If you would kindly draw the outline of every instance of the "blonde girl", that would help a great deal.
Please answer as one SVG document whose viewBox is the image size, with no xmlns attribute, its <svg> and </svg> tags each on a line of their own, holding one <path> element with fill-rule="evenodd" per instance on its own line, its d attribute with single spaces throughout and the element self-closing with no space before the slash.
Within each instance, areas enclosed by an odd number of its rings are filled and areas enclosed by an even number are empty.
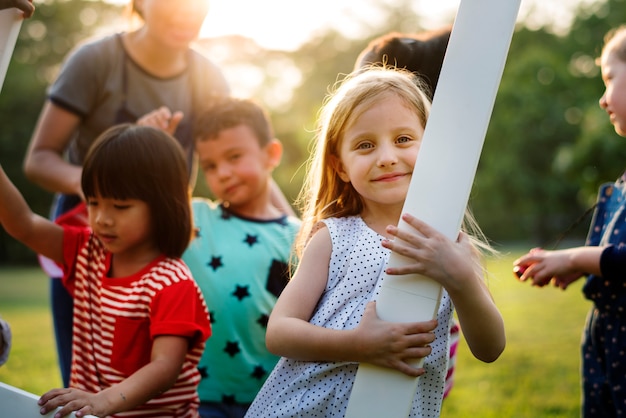
<svg viewBox="0 0 626 418">
<path fill-rule="evenodd" d="M 385 68 L 374 68 L 349 76 L 328 99 L 321 113 L 317 138 L 301 199 L 303 203 L 303 225 L 297 244 L 300 263 L 294 276 L 281 295 L 270 317 L 266 340 L 269 350 L 283 356 L 257 396 L 248 413 L 248 417 L 343 417 L 359 362 L 366 362 L 392 368 L 411 376 L 421 376 L 411 410 L 411 417 L 438 417 L 443 396 L 448 350 L 448 332 L 454 304 L 471 350 L 477 358 L 489 362 L 496 360 L 504 348 L 505 340 L 502 319 L 484 283 L 478 252 L 468 235 L 461 233 L 457 241 L 451 241 L 411 215 L 401 213 L 429 112 L 429 100 L 411 73 Z M 416 273 L 426 275 L 441 283 L 445 290 L 436 320 L 422 322 L 391 323 L 380 320 L 376 315 L 375 302 L 385 270 L 389 274 Z M 398 269 L 385 268 L 390 250 L 411 258 L 416 262 Z M 401 216 L 413 228 L 409 232 L 399 231 L 396 226 Z M 411 361 L 426 358 L 422 368 L 412 367 Z M 404 243 L 391 241 L 395 237 L 403 239 Z"/>
</svg>

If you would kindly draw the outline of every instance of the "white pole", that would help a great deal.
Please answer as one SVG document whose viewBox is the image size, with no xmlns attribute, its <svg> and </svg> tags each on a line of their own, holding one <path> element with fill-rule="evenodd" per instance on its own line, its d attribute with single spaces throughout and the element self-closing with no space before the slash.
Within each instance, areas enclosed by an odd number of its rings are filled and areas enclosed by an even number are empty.
<svg viewBox="0 0 626 418">
<path fill-rule="evenodd" d="M 462 0 L 454 23 L 421 148 L 417 159 L 402 213 L 410 213 L 438 230 L 450 239 L 457 239 L 472 185 L 513 33 L 521 0 Z M 359 367 L 346 413 L 347 418 L 408 417 L 416 391 L 418 378 L 409 377 L 395 370 L 362 363 Z M 425 321 L 436 317 L 441 295 L 441 286 L 429 278 L 419 275 L 385 276 L 377 302 L 377 313 L 381 319 L 397 322 Z M 403 266 L 409 261 L 392 252 L 388 266 Z M 399 229 L 407 228 L 406 222 L 400 221 Z"/>
<path fill-rule="evenodd" d="M 1 91 L 14 48 L 16 43 L 23 19 L 22 12 L 16 8 L 9 8 L 7 9 L 0 10 L 0 91 Z"/>
</svg>

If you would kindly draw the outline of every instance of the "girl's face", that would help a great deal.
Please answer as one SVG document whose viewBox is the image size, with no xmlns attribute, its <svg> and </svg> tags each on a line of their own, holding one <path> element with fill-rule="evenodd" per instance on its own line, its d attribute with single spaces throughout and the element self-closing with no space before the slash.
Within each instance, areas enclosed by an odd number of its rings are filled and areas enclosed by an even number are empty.
<svg viewBox="0 0 626 418">
<path fill-rule="evenodd" d="M 203 172 L 208 186 L 218 199 L 228 203 L 230 209 L 241 215 L 255 216 L 260 208 L 266 207 L 269 194 L 269 183 L 272 171 L 280 161 L 282 148 L 278 142 L 271 142 L 262 148 L 252 128 L 244 124 L 223 130 L 214 138 L 197 141 L 196 148 L 200 166 Z"/>
<path fill-rule="evenodd" d="M 135 0 L 135 6 L 142 16 L 145 23 L 145 28 L 154 39 L 165 47 L 174 49 L 187 48 L 191 42 L 197 38 L 208 11 L 208 0 Z"/>
<path fill-rule="evenodd" d="M 148 204 L 142 200 L 130 199 L 120 200 L 95 196 L 87 199 L 89 223 L 94 233 L 103 244 L 106 249 L 114 254 L 128 255 L 140 259 L 147 258 L 151 259 L 159 253 L 152 232 L 151 213 Z"/>
<path fill-rule="evenodd" d="M 361 197 L 366 207 L 371 204 L 388 205 L 403 204 L 406 196 L 424 131 L 422 124 L 415 111 L 396 95 L 389 94 L 382 98 L 359 106 L 354 111 L 355 117 L 348 121 L 339 149 L 339 158 L 335 163 L 337 171 L 342 180 L 350 183 Z"/>
<path fill-rule="evenodd" d="M 603 54 L 601 58 L 601 68 L 602 76 L 606 89 L 599 101 L 600 106 L 608 113 L 611 122 L 614 126 L 616 132 L 621 136 L 626 137 L 626 62 L 620 60 L 609 46 Z M 623 37 L 619 37 L 621 38 L 623 43 Z"/>
</svg>

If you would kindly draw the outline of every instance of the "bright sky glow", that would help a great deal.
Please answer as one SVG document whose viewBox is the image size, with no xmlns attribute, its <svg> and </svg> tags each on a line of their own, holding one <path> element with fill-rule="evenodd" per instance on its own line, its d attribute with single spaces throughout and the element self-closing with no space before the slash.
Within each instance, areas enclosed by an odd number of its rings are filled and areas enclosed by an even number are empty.
<svg viewBox="0 0 626 418">
<path fill-rule="evenodd" d="M 304 43 L 317 31 L 329 27 L 336 28 L 351 38 L 370 37 L 364 28 L 356 24 L 357 21 L 377 23 L 377 11 L 372 0 L 318 0 L 311 2 L 296 0 L 211 0 L 211 8 L 202 31 L 202 37 L 214 37 L 233 34 L 242 35 L 253 39 L 260 45 L 266 48 L 284 50 L 294 50 Z M 519 18 L 533 25 L 552 23 L 558 29 L 566 27 L 572 19 L 574 9 L 580 4 L 593 2 L 593 0 L 522 0 Z M 460 4 L 460 0 L 415 0 L 413 12 L 423 17 L 423 24 L 428 28 L 433 28 L 452 21 Z M 388 4 L 394 4 L 395 0 L 378 0 Z"/>
</svg>

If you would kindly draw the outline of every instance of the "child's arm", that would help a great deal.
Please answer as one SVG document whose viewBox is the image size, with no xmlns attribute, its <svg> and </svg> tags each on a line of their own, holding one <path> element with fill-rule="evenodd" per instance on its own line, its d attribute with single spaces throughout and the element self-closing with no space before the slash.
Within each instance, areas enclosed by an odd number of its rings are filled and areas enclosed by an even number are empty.
<svg viewBox="0 0 626 418">
<path fill-rule="evenodd" d="M 182 368 L 189 345 L 189 340 L 185 337 L 165 335 L 156 337 L 153 344 L 150 362 L 120 383 L 94 394 L 71 388 L 54 389 L 44 394 L 40 399 L 41 413 L 45 414 L 61 406 L 55 417 L 62 417 L 74 411 L 78 417 L 90 414 L 101 417 L 108 416 L 112 414 L 131 410 L 147 402 L 156 396 L 170 388 L 176 381 Z"/>
<path fill-rule="evenodd" d="M 331 252 L 331 240 L 327 228 L 322 228 L 312 237 L 305 250 L 295 275 L 281 294 L 271 314 L 266 335 L 266 343 L 270 351 L 278 355 L 306 361 L 345 361 L 366 362 L 396 369 L 412 376 L 420 376 L 424 369 L 416 369 L 409 364 L 411 360 L 425 357 L 431 350 L 428 344 L 434 340 L 433 330 L 436 326 L 436 320 L 414 323 L 393 323 L 380 320 L 376 315 L 374 302 L 369 304 L 358 327 L 352 330 L 333 330 L 308 323 L 326 286 Z"/>
<path fill-rule="evenodd" d="M 32 212 L 30 208 L 19 191 L 13 184 L 0 165 L 0 223 L 9 234 L 36 252 L 60 263 L 63 261 L 63 229 L 58 225 Z"/>
<path fill-rule="evenodd" d="M 592 246 L 586 246 L 554 251 L 548 251 L 540 249 L 534 249 L 525 255 L 513 262 L 515 266 L 525 267 L 523 274 L 518 278 L 522 281 L 531 280 L 533 285 L 542 287 L 552 282 L 556 286 L 564 289 L 574 281 L 587 274 L 602 275 L 600 267 L 600 262 L 601 256 L 606 247 Z"/>
<path fill-rule="evenodd" d="M 383 241 L 383 246 L 402 255 L 413 259 L 416 263 L 405 266 L 387 269 L 387 274 L 421 274 L 438 282 L 446 289 L 451 298 L 457 312 L 462 331 L 474 356 L 482 361 L 491 362 L 497 359 L 505 347 L 505 336 L 503 320 L 483 280 L 482 267 L 476 250 L 466 234 L 461 233 L 458 241 L 453 242 L 423 222 L 408 214 L 404 214 L 402 219 L 416 231 L 400 231 L 396 226 L 389 226 L 386 231 L 401 240 Z"/>
</svg>

